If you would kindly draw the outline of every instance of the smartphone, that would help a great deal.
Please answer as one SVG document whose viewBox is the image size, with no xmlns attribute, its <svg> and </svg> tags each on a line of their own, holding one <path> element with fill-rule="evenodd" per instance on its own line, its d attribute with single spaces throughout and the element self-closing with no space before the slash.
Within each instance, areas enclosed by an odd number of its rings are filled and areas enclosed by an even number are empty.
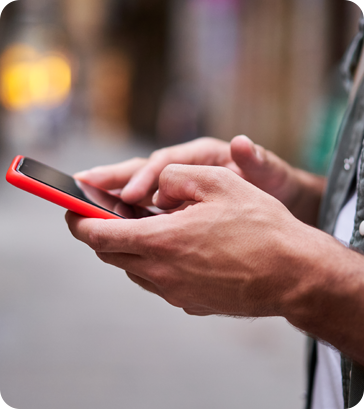
<svg viewBox="0 0 364 409">
<path fill-rule="evenodd" d="M 22 156 L 16 156 L 7 172 L 6 180 L 13 185 L 19 188 L 65 208 L 86 217 L 103 219 L 138 218 L 146 217 L 153 214 L 147 209 L 139 206 L 129 205 L 123 202 L 121 198 L 106 191 L 86 183 L 80 181 L 68 175 L 35 160 Z"/>
</svg>

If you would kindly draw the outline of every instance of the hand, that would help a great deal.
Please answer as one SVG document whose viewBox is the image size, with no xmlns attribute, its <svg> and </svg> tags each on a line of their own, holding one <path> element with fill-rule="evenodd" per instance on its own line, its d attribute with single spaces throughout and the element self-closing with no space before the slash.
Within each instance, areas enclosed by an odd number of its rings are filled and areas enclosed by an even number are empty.
<svg viewBox="0 0 364 409">
<path fill-rule="evenodd" d="M 159 150 L 154 152 L 149 159 L 137 158 L 115 165 L 100 167 L 75 175 L 77 178 L 108 190 L 122 189 L 121 196 L 124 201 L 131 204 L 151 205 L 151 198 L 158 187 L 160 174 L 166 166 L 173 163 L 180 164 L 201 165 L 226 167 L 256 186 L 279 200 L 298 218 L 306 223 L 315 224 L 319 205 L 324 186 L 324 180 L 292 167 L 272 153 L 257 145 L 245 136 L 237 136 L 230 144 L 213 138 L 201 138 L 185 144 Z"/>
<path fill-rule="evenodd" d="M 155 204 L 162 209 L 173 209 L 185 201 L 197 202 L 181 211 L 138 220 L 110 220 L 88 219 L 71 213 L 67 213 L 67 220 L 72 234 L 95 250 L 101 260 L 127 271 L 130 278 L 147 290 L 157 294 L 173 305 L 195 315 L 223 314 L 253 317 L 282 315 L 282 301 L 296 287 L 301 278 L 290 263 L 295 242 L 302 243 L 306 237 L 306 229 L 312 229 L 295 219 L 281 203 L 228 170 L 220 167 L 168 165 L 160 175 L 159 190 L 154 199 Z"/>
<path fill-rule="evenodd" d="M 175 213 L 134 220 L 112 220 L 90 219 L 68 212 L 66 217 L 72 234 L 92 247 L 104 262 L 126 270 L 129 277 L 140 286 L 162 297 L 174 306 L 182 308 L 189 314 L 202 315 L 218 314 L 249 317 L 282 316 L 295 326 L 328 342 L 360 364 L 364 366 L 363 344 L 364 340 L 363 321 L 364 301 L 363 256 L 348 250 L 332 237 L 297 220 L 280 202 L 226 169 L 213 167 L 170 165 L 162 172 L 155 204 L 164 209 L 174 208 L 183 201 L 194 201 L 195 204 Z"/>
<path fill-rule="evenodd" d="M 318 217 L 318 212 L 321 200 L 326 184 L 326 179 L 292 167 L 273 153 L 254 143 L 245 136 L 238 136 L 231 141 L 231 154 L 233 159 L 242 171 L 242 177 L 262 190 L 271 195 L 283 203 L 295 217 L 307 224 L 316 225 Z"/>
<path fill-rule="evenodd" d="M 160 174 L 167 165 L 174 164 L 205 165 L 227 167 L 242 176 L 242 172 L 234 162 L 231 156 L 229 143 L 209 137 L 204 137 L 188 143 L 158 150 L 152 153 L 149 159 L 137 158 L 118 164 L 114 165 L 99 167 L 75 175 L 75 177 L 84 181 L 100 187 L 107 190 L 122 189 L 121 196 L 124 201 L 131 204 L 138 204 L 147 206 L 152 204 L 151 200 L 153 195 L 158 188 L 159 178 Z"/>
</svg>

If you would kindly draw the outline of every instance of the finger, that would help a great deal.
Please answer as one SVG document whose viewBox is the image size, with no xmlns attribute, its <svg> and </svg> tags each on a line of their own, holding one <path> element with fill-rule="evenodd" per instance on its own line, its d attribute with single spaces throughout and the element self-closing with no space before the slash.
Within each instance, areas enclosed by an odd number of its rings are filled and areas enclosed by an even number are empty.
<svg viewBox="0 0 364 409">
<path fill-rule="evenodd" d="M 146 223 L 140 223 L 141 220 L 122 219 L 118 220 L 107 220 L 86 218 L 78 215 L 72 212 L 66 212 L 66 218 L 70 231 L 75 238 L 83 242 L 97 252 L 109 253 L 116 252 L 134 254 L 140 254 L 143 250 L 142 242 L 146 241 L 141 239 L 143 234 L 146 230 Z M 146 221 L 148 219 L 142 219 Z"/>
<path fill-rule="evenodd" d="M 159 176 L 165 167 L 170 164 L 211 165 L 218 165 L 222 166 L 231 161 L 231 157 L 229 147 L 227 143 L 211 138 L 200 138 L 198 140 L 185 144 L 159 150 L 152 154 L 147 164 L 137 172 L 123 190 L 122 195 L 122 199 L 128 203 L 138 203 L 150 193 L 155 191 L 158 187 Z"/>
<path fill-rule="evenodd" d="M 235 162 L 242 169 L 244 178 L 256 186 L 266 191 L 269 190 L 269 185 L 274 181 L 277 186 L 281 185 L 287 174 L 287 164 L 271 152 L 267 151 L 262 147 L 253 143 L 247 136 L 236 136 L 231 143 L 231 155 Z"/>
<path fill-rule="evenodd" d="M 147 161 L 146 159 L 138 158 L 134 158 L 134 159 L 124 162 L 118 164 L 98 167 L 82 172 L 76 173 L 74 176 L 75 178 L 107 190 L 119 189 L 124 187 L 129 181 L 135 173 L 143 167 Z"/>
<path fill-rule="evenodd" d="M 171 305 L 177 308 L 184 308 L 178 303 L 177 303 L 172 299 L 167 296 L 154 284 L 140 277 L 129 272 L 126 272 L 128 277 L 135 283 L 147 291 L 157 295 L 162 298 L 166 301 Z M 197 313 L 196 315 L 210 315 L 208 314 L 201 314 Z"/>
<path fill-rule="evenodd" d="M 135 276 L 137 276 L 144 280 L 151 282 L 153 281 L 152 278 L 154 277 L 155 273 L 154 269 L 152 270 L 150 261 L 138 255 L 125 253 L 96 252 L 97 257 L 106 264 L 108 264 L 131 273 Z"/>
<path fill-rule="evenodd" d="M 144 258 L 138 255 L 121 253 L 109 253 L 95 252 L 99 259 L 105 263 L 126 271 L 135 278 L 132 280 L 143 286 L 150 291 L 162 296 L 163 285 L 158 286 L 158 282 L 163 283 L 163 279 L 161 277 L 160 269 L 155 262 L 151 262 L 150 258 Z"/>
<path fill-rule="evenodd" d="M 222 193 L 234 178 L 238 178 L 234 173 L 227 169 L 218 167 L 178 165 L 170 165 L 165 168 L 160 177 L 159 186 L 159 190 L 156 194 L 153 199 L 154 204 L 158 207 L 166 210 L 176 208 L 186 201 L 201 202 L 210 200 L 216 195 Z"/>
<path fill-rule="evenodd" d="M 188 154 L 185 153 L 185 158 L 179 153 L 175 146 L 174 148 L 162 149 L 152 154 L 150 159 L 145 166 L 140 169 L 131 179 L 122 191 L 121 196 L 124 201 L 131 204 L 138 203 L 150 195 L 151 192 L 155 192 L 158 186 L 159 177 L 164 168 L 171 163 L 184 163 L 187 159 Z"/>
</svg>

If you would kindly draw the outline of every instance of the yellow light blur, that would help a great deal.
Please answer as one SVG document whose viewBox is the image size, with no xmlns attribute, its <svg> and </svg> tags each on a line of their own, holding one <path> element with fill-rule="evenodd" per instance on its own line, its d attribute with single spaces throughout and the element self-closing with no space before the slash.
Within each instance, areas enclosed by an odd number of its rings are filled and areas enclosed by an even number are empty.
<svg viewBox="0 0 364 409">
<path fill-rule="evenodd" d="M 9 110 L 24 110 L 37 107 L 41 108 L 50 109 L 61 105 L 67 98 L 70 92 L 72 83 L 72 76 L 70 64 L 66 57 L 60 54 L 50 54 L 42 55 L 32 48 L 28 46 L 18 44 L 12 46 L 5 51 L 1 57 L 0 62 L 0 79 L 1 83 L 0 94 L 2 104 Z"/>
</svg>

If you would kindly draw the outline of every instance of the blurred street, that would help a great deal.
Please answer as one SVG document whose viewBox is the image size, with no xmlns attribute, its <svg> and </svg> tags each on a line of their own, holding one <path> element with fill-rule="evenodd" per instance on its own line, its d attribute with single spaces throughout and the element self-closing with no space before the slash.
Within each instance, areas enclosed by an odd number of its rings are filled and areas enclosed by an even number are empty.
<svg viewBox="0 0 364 409">
<path fill-rule="evenodd" d="M 341 83 L 338 67 L 345 50 L 357 31 L 360 10 L 355 4 L 342 0 L 246 1 L 228 0 L 23 0 L 10 3 L 1 15 L 0 42 L 0 392 L 8 404 L 18 409 L 302 409 L 304 404 L 305 376 L 305 336 L 281 319 L 250 320 L 216 317 L 200 318 L 189 316 L 129 281 L 124 272 L 101 262 L 89 248 L 72 237 L 64 220 L 65 210 L 15 188 L 5 182 L 5 173 L 14 156 L 20 154 L 34 158 L 69 174 L 94 166 L 117 162 L 136 156 L 147 156 L 158 146 L 162 147 L 190 141 L 205 134 L 228 142 L 236 135 L 244 134 L 292 164 L 324 175 L 331 157 L 339 125 L 347 103 L 347 94 Z"/>
<path fill-rule="evenodd" d="M 216 317 L 202 318 L 190 317 L 155 296 L 143 291 L 128 280 L 123 272 L 101 263 L 89 248 L 73 239 L 64 221 L 64 210 L 6 184 L 4 177 L 13 155 L 24 152 L 12 152 L 8 150 L 0 154 L 0 230 L 0 377 L 1 393 L 8 404 L 18 409 L 188 409 L 264 409 L 290 409 L 303 407 L 304 373 L 304 336 L 280 319 L 258 320 L 251 322 L 247 320 Z M 144 146 L 139 142 L 94 142 L 86 144 L 79 137 L 56 149 L 35 150 L 24 153 L 69 173 L 92 166 L 114 162 L 137 155 L 148 155 L 153 146 Z"/>
</svg>

